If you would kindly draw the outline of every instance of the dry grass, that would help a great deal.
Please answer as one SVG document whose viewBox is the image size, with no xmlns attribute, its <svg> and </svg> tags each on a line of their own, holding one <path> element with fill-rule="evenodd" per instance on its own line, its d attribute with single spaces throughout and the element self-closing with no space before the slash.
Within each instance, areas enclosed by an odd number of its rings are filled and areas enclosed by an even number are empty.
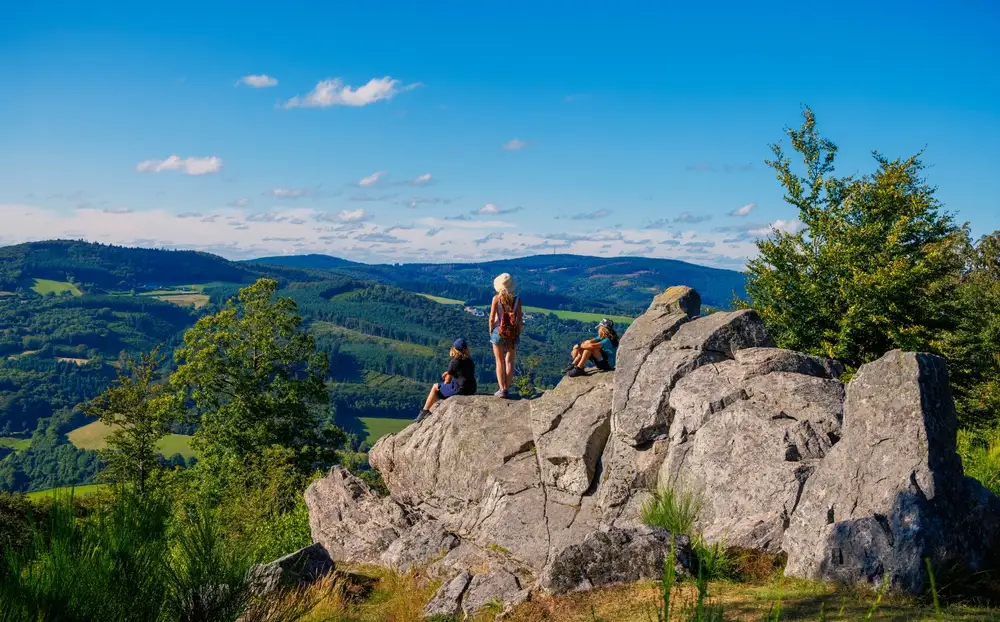
<svg viewBox="0 0 1000 622">
<path fill-rule="evenodd" d="M 768 620 L 776 603 L 781 601 L 781 621 L 814 621 L 823 619 L 832 622 L 844 622 L 864 619 L 874 603 L 875 593 L 842 589 L 826 584 L 788 579 L 781 579 L 763 587 L 729 583 L 714 583 L 709 586 L 709 603 L 723 605 L 727 620 L 754 622 Z M 565 622 L 648 622 L 656 620 L 656 608 L 660 600 L 659 586 L 654 581 L 554 597 L 538 596 L 516 610 L 509 620 L 516 622 L 536 622 L 546 620 Z M 884 597 L 873 619 L 889 621 L 928 622 L 938 620 L 932 607 L 904 597 Z M 977 621 L 1000 620 L 1000 610 L 954 606 L 944 609 L 944 619 L 951 621 Z M 671 620 L 684 621 L 681 610 L 694 604 L 698 593 L 692 583 L 684 583 L 677 586 L 672 597 Z"/>
<path fill-rule="evenodd" d="M 341 565 L 335 575 L 312 589 L 320 592 L 319 603 L 305 620 L 311 622 L 415 622 L 421 619 L 422 609 L 440 584 L 416 574 L 399 575 L 381 568 Z M 840 588 L 829 584 L 773 577 L 764 585 L 713 583 L 709 586 L 709 603 L 724 605 L 727 620 L 754 622 L 768 620 L 774 606 L 781 601 L 781 621 L 813 621 L 845 622 L 865 619 L 876 596 L 871 592 Z M 654 622 L 661 595 L 658 582 L 648 581 L 638 583 L 558 596 L 537 595 L 504 619 L 514 622 Z M 872 620 L 928 622 L 937 620 L 932 606 L 909 598 L 885 596 Z M 1000 610 L 957 606 L 945 608 L 942 619 L 952 621 L 1000 621 Z M 681 610 L 694 605 L 697 595 L 696 587 L 687 581 L 674 589 L 671 620 L 682 621 Z M 492 621 L 496 612 L 484 610 L 472 622 Z"/>
<path fill-rule="evenodd" d="M 208 295 L 200 293 L 187 293 L 185 294 L 172 294 L 151 296 L 159 300 L 172 303 L 179 306 L 192 306 L 197 309 L 207 305 L 210 299 Z"/>
<path fill-rule="evenodd" d="M 400 575 L 384 569 L 371 567 L 356 567 L 341 565 L 334 576 L 316 586 L 325 596 L 303 622 L 410 622 L 420 620 L 424 606 L 440 584 L 414 574 Z"/>
</svg>

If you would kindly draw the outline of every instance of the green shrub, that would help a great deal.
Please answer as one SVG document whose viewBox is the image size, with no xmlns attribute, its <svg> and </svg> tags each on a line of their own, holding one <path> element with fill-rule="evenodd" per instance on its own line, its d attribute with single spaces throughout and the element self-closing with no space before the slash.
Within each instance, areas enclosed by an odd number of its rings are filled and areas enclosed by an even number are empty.
<svg viewBox="0 0 1000 622">
<path fill-rule="evenodd" d="M 1000 494 L 1000 427 L 980 431 L 970 430 L 958 430 L 958 450 L 962 458 L 965 474 L 975 478 L 996 494 Z"/>
<path fill-rule="evenodd" d="M 642 507 L 641 512 L 642 521 L 648 525 L 661 527 L 673 534 L 679 534 L 692 535 L 694 524 L 702 506 L 702 500 L 699 495 L 682 489 L 668 488 L 656 491 L 653 498 Z"/>
</svg>

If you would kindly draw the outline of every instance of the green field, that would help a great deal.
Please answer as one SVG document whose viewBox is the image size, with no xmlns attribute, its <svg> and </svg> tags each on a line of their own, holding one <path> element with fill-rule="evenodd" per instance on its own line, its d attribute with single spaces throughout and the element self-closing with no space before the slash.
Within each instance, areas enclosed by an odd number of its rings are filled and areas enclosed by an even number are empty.
<svg viewBox="0 0 1000 622">
<path fill-rule="evenodd" d="M 578 321 L 587 323 L 591 322 L 595 324 L 605 318 L 611 319 L 616 325 L 616 327 L 623 327 L 631 324 L 635 319 L 631 317 L 618 315 L 605 315 L 598 313 L 546 309 L 537 307 L 525 306 L 524 311 L 529 313 L 544 314 L 553 314 L 561 319 Z"/>
<path fill-rule="evenodd" d="M 389 347 L 400 352 L 420 356 L 433 357 L 435 353 L 435 348 L 419 344 L 413 344 L 402 341 L 368 335 L 359 331 L 345 328 L 329 322 L 318 321 L 311 324 L 310 329 L 314 334 L 337 334 L 347 338 L 354 343 L 362 343 L 375 344 Z"/>
<path fill-rule="evenodd" d="M 113 429 L 98 420 L 94 422 L 71 431 L 67 435 L 68 439 L 79 449 L 98 450 L 106 447 L 106 439 Z M 158 446 L 161 454 L 167 457 L 179 453 L 186 458 L 197 457 L 197 453 L 189 446 L 191 437 L 187 435 L 169 434 L 159 441 Z"/>
<path fill-rule="evenodd" d="M 83 294 L 74 284 L 67 282 L 35 278 L 32 290 L 41 295 L 44 295 L 50 292 L 59 295 L 67 291 L 76 297 Z"/>
<path fill-rule="evenodd" d="M 436 296 L 428 294 L 420 293 L 416 293 L 418 295 L 438 303 L 446 305 L 462 305 L 465 303 L 463 301 L 459 300 Z"/>
<path fill-rule="evenodd" d="M 106 484 L 87 484 L 74 487 L 71 486 L 55 488 L 28 493 L 26 496 L 32 500 L 36 500 L 57 494 L 66 495 L 73 491 L 74 496 L 85 496 L 94 494 L 106 487 Z"/>
<path fill-rule="evenodd" d="M 369 418 L 363 417 L 359 420 L 364 424 L 366 432 L 366 439 L 372 443 L 385 435 L 398 432 L 414 422 L 410 419 L 382 418 Z"/>
<path fill-rule="evenodd" d="M 10 437 L 0 437 L 0 446 L 9 447 L 17 451 L 23 451 L 29 448 L 31 444 L 31 439 L 21 439 Z"/>
</svg>

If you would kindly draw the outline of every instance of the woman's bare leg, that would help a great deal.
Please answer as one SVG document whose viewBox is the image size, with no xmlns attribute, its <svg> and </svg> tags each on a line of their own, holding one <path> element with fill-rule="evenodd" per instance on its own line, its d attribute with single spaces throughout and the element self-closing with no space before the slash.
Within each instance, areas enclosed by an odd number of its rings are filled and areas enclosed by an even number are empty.
<svg viewBox="0 0 1000 622">
<path fill-rule="evenodd" d="M 506 376 L 506 385 L 503 387 L 505 391 L 509 390 L 511 384 L 514 377 L 515 368 L 516 346 L 510 346 L 506 353 L 506 362 L 505 366 Z"/>
<path fill-rule="evenodd" d="M 424 410 L 429 411 L 433 405 L 440 397 L 437 384 L 433 384 L 431 388 L 424 406 Z"/>
<path fill-rule="evenodd" d="M 493 349 L 495 357 L 496 367 L 496 374 L 498 385 L 501 391 L 505 389 L 506 377 L 506 369 L 503 346 L 499 344 L 493 344 Z"/>
</svg>

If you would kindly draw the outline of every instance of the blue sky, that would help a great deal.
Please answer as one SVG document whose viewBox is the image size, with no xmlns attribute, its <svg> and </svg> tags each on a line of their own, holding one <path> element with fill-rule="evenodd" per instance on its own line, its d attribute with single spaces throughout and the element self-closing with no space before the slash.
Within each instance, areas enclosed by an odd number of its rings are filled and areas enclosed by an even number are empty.
<svg viewBox="0 0 1000 622">
<path fill-rule="evenodd" d="M 822 133 L 838 144 L 840 174 L 873 171 L 872 150 L 903 157 L 926 147 L 927 175 L 944 204 L 979 235 L 1000 228 L 1000 4 L 987 1 L 807 4 L 802 2 L 676 4 L 662 2 L 338 3 L 20 3 L 6 8 L 0 33 L 0 244 L 57 237 L 206 250 L 234 258 L 315 251 L 364 261 L 467 260 L 552 252 L 669 257 L 737 269 L 754 253 L 753 237 L 798 224 L 765 160 L 786 126 L 799 125 L 801 103 L 813 107 Z"/>
</svg>

